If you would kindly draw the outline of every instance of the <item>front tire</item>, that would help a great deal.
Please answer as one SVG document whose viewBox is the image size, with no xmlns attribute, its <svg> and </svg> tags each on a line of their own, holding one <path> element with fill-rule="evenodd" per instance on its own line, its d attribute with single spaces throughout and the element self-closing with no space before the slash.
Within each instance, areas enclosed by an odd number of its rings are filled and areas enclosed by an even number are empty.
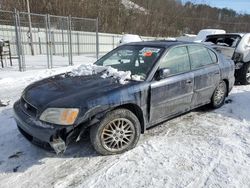
<svg viewBox="0 0 250 188">
<path fill-rule="evenodd" d="M 130 111 L 126 109 L 117 109 L 106 114 L 106 115 L 99 124 L 91 127 L 90 132 L 90 139 L 93 146 L 97 152 L 103 155 L 107 155 L 118 154 L 122 153 L 135 147 L 140 137 L 141 129 L 140 123 L 137 117 Z"/>
<path fill-rule="evenodd" d="M 225 82 L 226 81 L 221 81 L 217 87 L 216 88 L 213 94 L 211 101 L 211 106 L 216 109 L 221 107 L 224 104 L 226 96 L 227 96 L 227 86 Z"/>
</svg>

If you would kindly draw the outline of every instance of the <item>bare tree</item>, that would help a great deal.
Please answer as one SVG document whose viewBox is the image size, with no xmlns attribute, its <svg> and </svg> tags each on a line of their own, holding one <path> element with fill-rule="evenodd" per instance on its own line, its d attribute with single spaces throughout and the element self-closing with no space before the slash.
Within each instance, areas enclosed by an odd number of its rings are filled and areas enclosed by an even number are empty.
<svg viewBox="0 0 250 188">
<path fill-rule="evenodd" d="M 141 35 L 160 36 L 176 36 L 187 32 L 190 33 L 197 33 L 200 29 L 209 28 L 219 28 L 227 30 L 229 32 L 249 32 L 250 26 L 250 15 L 244 14 L 245 15 L 239 14 L 232 10 L 228 9 L 223 9 L 213 8 L 207 5 L 198 5 L 188 2 L 183 6 L 179 1 L 171 0 L 131 0 L 138 5 L 137 6 L 125 7 L 121 0 L 41 0 L 30 0 L 31 12 L 47 14 L 82 17 L 99 18 L 100 21 L 99 26 L 101 32 L 124 33 L 137 33 Z M 26 11 L 26 7 L 25 0 L 0 0 L 1 9 L 8 10 L 12 10 L 16 8 L 21 11 Z M 81 23 L 77 26 L 75 22 L 75 27 L 82 28 Z M 138 8 L 138 6 L 144 7 L 144 11 Z"/>
</svg>

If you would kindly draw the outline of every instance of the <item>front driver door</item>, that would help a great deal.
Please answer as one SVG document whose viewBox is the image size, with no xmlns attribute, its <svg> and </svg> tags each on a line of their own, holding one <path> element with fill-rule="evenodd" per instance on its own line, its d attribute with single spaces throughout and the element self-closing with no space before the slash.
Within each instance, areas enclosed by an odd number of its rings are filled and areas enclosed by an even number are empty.
<svg viewBox="0 0 250 188">
<path fill-rule="evenodd" d="M 170 70 L 170 74 L 167 78 L 159 80 L 154 79 L 151 84 L 150 93 L 150 123 L 153 124 L 158 123 L 167 119 L 173 116 L 184 112 L 189 110 L 191 104 L 193 93 L 194 80 L 194 76 L 190 69 L 190 63 L 187 48 L 186 46 L 181 46 L 179 47 L 175 47 L 168 52 L 165 57 L 163 57 L 160 63 L 159 69 L 163 68 L 167 68 Z"/>
</svg>

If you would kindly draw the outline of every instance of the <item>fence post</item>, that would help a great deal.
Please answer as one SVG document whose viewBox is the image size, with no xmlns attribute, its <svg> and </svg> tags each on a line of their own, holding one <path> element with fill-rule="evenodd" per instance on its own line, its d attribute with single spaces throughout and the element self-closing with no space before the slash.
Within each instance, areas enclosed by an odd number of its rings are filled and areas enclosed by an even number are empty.
<svg viewBox="0 0 250 188">
<path fill-rule="evenodd" d="M 96 57 L 98 60 L 99 56 L 99 33 L 98 29 L 99 25 L 99 20 L 100 19 L 96 18 Z"/>
<path fill-rule="evenodd" d="M 49 41 L 48 40 L 48 25 L 47 20 L 48 22 L 47 18 L 48 16 L 47 14 L 44 18 L 45 23 L 45 27 L 46 39 L 46 48 L 47 60 L 47 64 L 48 68 L 50 68 L 49 63 L 50 60 L 49 55 L 49 51 L 48 47 L 49 43 L 48 45 Z"/>
<path fill-rule="evenodd" d="M 25 71 L 26 69 L 24 54 L 24 51 L 23 46 L 25 45 L 22 45 L 22 35 L 21 24 L 20 17 L 20 13 L 21 12 L 17 11 L 17 26 L 18 30 L 17 28 L 19 39 L 19 47 L 21 62 L 22 71 Z"/>
<path fill-rule="evenodd" d="M 51 40 L 53 47 L 52 51 L 53 49 L 53 55 L 56 55 L 56 50 L 55 39 L 55 35 L 54 31 L 51 31 Z"/>
<path fill-rule="evenodd" d="M 40 36 L 41 38 L 40 33 L 41 33 L 40 30 L 40 26 L 38 26 L 38 38 L 39 48 L 39 52 L 40 56 L 42 53 L 41 40 L 41 39 Z"/>
<path fill-rule="evenodd" d="M 50 68 L 50 64 L 51 62 L 50 57 L 51 59 L 50 54 L 50 48 L 49 50 L 50 46 L 49 33 L 49 25 L 48 23 L 49 17 L 48 13 L 45 17 L 45 23 L 46 37 L 46 48 L 47 60 L 47 64 L 49 70 Z"/>
<path fill-rule="evenodd" d="M 69 61 L 69 65 L 73 65 L 72 58 L 72 37 L 71 28 L 72 30 L 71 25 L 71 15 L 69 15 L 68 18 L 68 51 Z"/>
<path fill-rule="evenodd" d="M 18 20 L 18 14 L 19 14 L 17 10 L 15 8 L 14 12 L 15 22 L 15 26 L 16 42 L 16 47 L 18 59 L 19 69 L 20 72 L 23 71 L 21 59 L 20 44 L 20 38 L 18 26 L 19 25 L 18 22 L 19 18 Z"/>
<path fill-rule="evenodd" d="M 24 45 L 22 43 L 22 35 L 21 24 L 20 17 L 20 13 L 18 10 L 18 25 L 19 23 L 18 28 L 18 30 L 20 38 L 20 51 L 22 62 L 22 68 L 24 72 L 26 69 L 26 65 L 24 53 Z"/>
<path fill-rule="evenodd" d="M 32 26 L 31 15 L 29 5 L 29 3 L 27 3 L 28 9 L 28 15 L 29 29 L 29 40 L 31 51 L 31 55 L 34 56 L 34 47 L 33 43 Z"/>
<path fill-rule="evenodd" d="M 63 20 L 61 17 L 61 26 L 62 38 L 62 42 L 63 54 L 63 58 L 65 56 L 64 43 L 64 27 Z"/>
<path fill-rule="evenodd" d="M 77 33 L 77 41 L 78 53 L 78 57 L 80 54 L 80 44 L 79 37 L 79 33 L 77 31 L 76 35 Z"/>
<path fill-rule="evenodd" d="M 48 13 L 47 17 L 48 21 L 47 20 L 48 26 L 48 34 L 49 44 L 49 48 L 50 62 L 50 68 L 53 68 L 53 57 L 52 48 L 52 44 L 51 29 L 51 25 L 50 16 Z"/>
</svg>

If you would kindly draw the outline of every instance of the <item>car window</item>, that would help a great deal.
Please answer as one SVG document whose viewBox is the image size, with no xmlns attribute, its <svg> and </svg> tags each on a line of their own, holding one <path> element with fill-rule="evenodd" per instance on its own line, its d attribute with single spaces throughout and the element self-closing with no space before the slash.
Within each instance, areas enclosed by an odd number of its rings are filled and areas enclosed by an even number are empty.
<svg viewBox="0 0 250 188">
<path fill-rule="evenodd" d="M 132 75 L 140 76 L 140 80 L 144 80 L 146 78 L 157 59 L 161 56 L 165 48 L 161 48 L 148 46 L 134 45 L 136 46 L 130 45 L 124 45 L 112 51 L 104 56 L 95 63 L 96 65 L 103 66 L 110 66 L 120 71 L 130 71 Z"/>
<path fill-rule="evenodd" d="M 217 63 L 218 61 L 217 56 L 212 50 L 208 49 L 207 49 L 209 53 L 213 63 Z"/>
<path fill-rule="evenodd" d="M 133 57 L 133 51 L 131 50 L 121 50 L 116 53 L 115 53 L 109 58 L 103 61 L 103 66 L 107 66 L 116 65 L 130 63 Z"/>
<path fill-rule="evenodd" d="M 166 68 L 170 70 L 170 75 L 172 75 L 181 73 L 185 72 L 190 71 L 190 63 L 188 54 L 187 49 L 186 47 L 177 47 L 175 48 L 170 50 L 167 54 L 163 59 L 160 64 L 160 68 Z"/>
<path fill-rule="evenodd" d="M 206 47 L 195 45 L 191 45 L 193 46 L 188 46 L 188 48 L 190 56 L 191 64 L 191 68 L 194 69 L 211 64 L 213 63 L 213 62 L 208 51 Z"/>
</svg>

